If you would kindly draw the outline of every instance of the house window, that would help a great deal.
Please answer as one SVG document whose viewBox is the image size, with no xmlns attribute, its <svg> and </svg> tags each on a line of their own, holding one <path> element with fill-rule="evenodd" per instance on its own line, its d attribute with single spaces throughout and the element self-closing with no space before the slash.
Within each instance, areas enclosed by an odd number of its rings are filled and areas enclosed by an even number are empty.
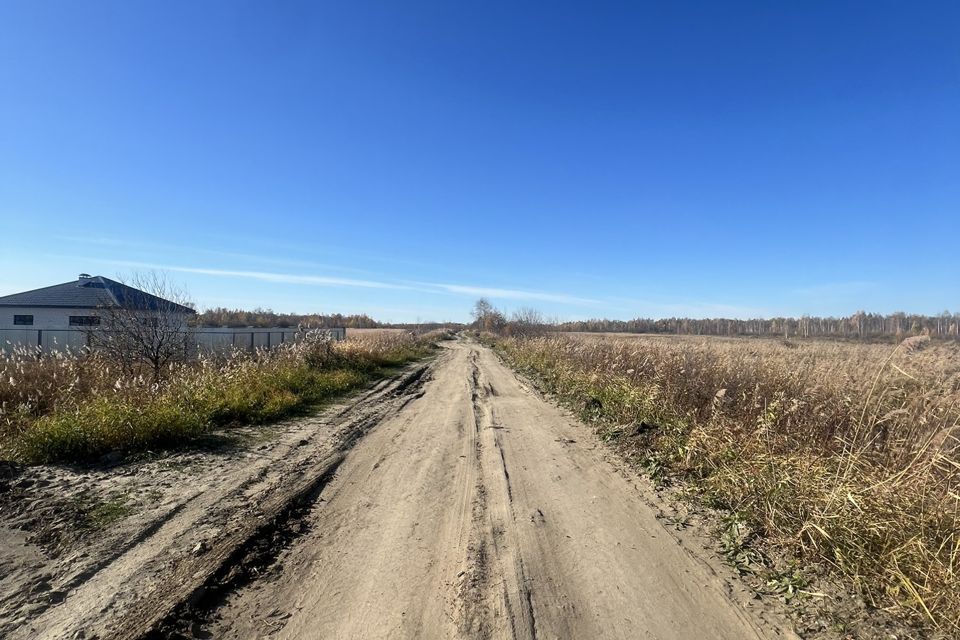
<svg viewBox="0 0 960 640">
<path fill-rule="evenodd" d="M 69 326 L 95 326 L 100 324 L 100 318 L 97 316 L 69 316 Z"/>
<path fill-rule="evenodd" d="M 33 325 L 34 319 L 34 315 L 14 315 L 14 325 Z"/>
</svg>

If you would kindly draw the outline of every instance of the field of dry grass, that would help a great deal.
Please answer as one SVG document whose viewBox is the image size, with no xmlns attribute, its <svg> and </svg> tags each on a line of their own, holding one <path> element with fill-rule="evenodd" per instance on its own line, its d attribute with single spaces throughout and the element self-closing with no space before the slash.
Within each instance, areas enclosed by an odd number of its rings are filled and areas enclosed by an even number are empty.
<svg viewBox="0 0 960 640">
<path fill-rule="evenodd" d="M 793 591 L 802 587 L 806 567 L 815 566 L 841 579 L 874 606 L 953 635 L 960 627 L 960 346 L 914 337 L 895 345 L 841 342 L 586 334 L 561 334 L 538 338 L 498 340 L 498 348 L 510 364 L 530 374 L 597 425 L 605 439 L 657 479 L 684 479 L 704 501 L 728 514 L 722 539 L 729 558 L 744 571 L 764 572 L 768 579 Z M 762 547 L 791 558 L 796 569 L 773 574 L 756 550 Z"/>
<path fill-rule="evenodd" d="M 237 352 L 227 357 L 205 357 L 169 366 L 157 384 L 150 375 L 126 372 L 102 352 L 52 353 L 40 359 L 26 348 L 0 355 L 0 458 L 31 463 L 80 461 L 115 451 L 141 451 L 152 447 L 179 446 L 215 428 L 223 426 L 269 422 L 343 394 L 384 373 L 384 369 L 425 356 L 435 335 L 415 337 L 408 333 L 371 332 L 331 344 L 323 334 L 309 334 L 302 340 L 255 353 Z"/>
<path fill-rule="evenodd" d="M 346 334 L 349 338 L 368 336 L 375 336 L 402 335 L 400 334 L 410 333 L 404 329 L 396 328 L 346 328 Z"/>
</svg>

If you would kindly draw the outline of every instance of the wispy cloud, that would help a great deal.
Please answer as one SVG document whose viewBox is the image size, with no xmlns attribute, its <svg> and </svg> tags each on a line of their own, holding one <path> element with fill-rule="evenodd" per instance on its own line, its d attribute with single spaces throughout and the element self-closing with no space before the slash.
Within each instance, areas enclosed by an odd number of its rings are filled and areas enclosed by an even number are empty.
<svg viewBox="0 0 960 640">
<path fill-rule="evenodd" d="M 354 287 L 360 288 L 410 290 L 409 286 L 385 282 L 326 276 L 240 270 L 219 269 L 126 261 L 114 260 L 96 260 L 105 263 L 135 269 L 144 269 L 235 278 L 242 278 L 274 283 L 282 283 L 308 285 Z"/>
<path fill-rule="evenodd" d="M 602 301 L 562 292 L 547 292 L 469 284 L 409 281 L 385 279 L 373 272 L 349 267 L 245 253 L 123 239 L 105 235 L 62 235 L 57 238 L 74 244 L 119 247 L 138 247 L 149 252 L 173 250 L 200 255 L 214 256 L 231 261 L 253 262 L 291 268 L 301 267 L 306 270 L 344 271 L 371 277 L 360 278 L 267 271 L 252 269 L 215 268 L 153 263 L 145 261 L 90 258 L 86 260 L 133 269 L 145 269 L 234 278 L 243 278 L 265 282 L 322 286 L 353 287 L 371 289 L 409 290 L 432 294 L 483 297 L 506 300 L 555 303 L 582 306 L 603 305 Z"/>
<path fill-rule="evenodd" d="M 264 282 L 320 286 L 351 287 L 369 289 L 381 289 L 415 291 L 426 293 L 465 296 L 476 296 L 500 299 L 536 301 L 580 305 L 593 305 L 602 303 L 598 300 L 567 294 L 459 284 L 423 282 L 391 282 L 384 280 L 356 279 L 332 276 L 199 267 L 121 260 L 86 258 L 85 260 L 127 268 L 213 276 L 217 277 L 242 278 Z"/>
</svg>

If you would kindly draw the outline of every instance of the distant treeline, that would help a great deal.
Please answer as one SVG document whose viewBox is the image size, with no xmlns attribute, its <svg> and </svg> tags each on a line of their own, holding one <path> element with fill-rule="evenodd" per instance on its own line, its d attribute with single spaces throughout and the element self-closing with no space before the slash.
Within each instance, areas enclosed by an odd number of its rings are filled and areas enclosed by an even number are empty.
<svg viewBox="0 0 960 640">
<path fill-rule="evenodd" d="M 451 330 L 455 331 L 463 329 L 466 325 L 462 323 L 452 322 L 424 322 L 420 323 L 381 323 L 380 326 L 386 328 L 404 329 L 416 333 L 425 333 L 437 330 Z"/>
<path fill-rule="evenodd" d="M 555 327 L 562 331 L 652 333 L 700 335 L 735 336 L 751 335 L 762 336 L 863 338 L 926 334 L 934 337 L 960 337 L 960 313 L 945 312 L 935 316 L 930 316 L 900 313 L 886 315 L 860 312 L 847 317 L 817 317 L 754 319 L 746 320 L 718 318 L 714 319 L 693 319 L 683 318 L 616 320 L 598 319 L 560 323 Z"/>
<path fill-rule="evenodd" d="M 510 320 L 483 300 L 474 311 L 475 327 L 498 333 L 507 325 L 563 331 L 677 334 L 689 335 L 878 338 L 925 334 L 935 337 L 960 337 L 960 313 L 944 312 L 935 316 L 900 313 L 886 315 L 861 312 L 845 317 L 817 317 L 754 319 L 743 320 L 722 318 L 708 319 L 681 318 L 616 320 L 598 319 L 553 324 L 545 322 L 537 311 L 527 310 Z M 364 314 L 284 314 L 262 309 L 247 310 L 216 308 L 199 313 L 198 321 L 201 326 L 216 327 L 293 327 L 300 326 L 318 328 L 342 327 L 349 328 L 401 328 L 419 332 L 435 329 L 459 329 L 466 326 L 458 323 L 380 323 Z"/>
<path fill-rule="evenodd" d="M 250 311 L 236 309 L 216 308 L 205 311 L 198 316 L 198 321 L 201 326 L 212 327 L 291 327 L 302 326 L 312 328 L 331 328 L 335 327 L 356 328 L 377 328 L 383 326 L 367 315 L 319 314 L 296 314 L 276 313 L 271 310 L 257 309 Z"/>
</svg>

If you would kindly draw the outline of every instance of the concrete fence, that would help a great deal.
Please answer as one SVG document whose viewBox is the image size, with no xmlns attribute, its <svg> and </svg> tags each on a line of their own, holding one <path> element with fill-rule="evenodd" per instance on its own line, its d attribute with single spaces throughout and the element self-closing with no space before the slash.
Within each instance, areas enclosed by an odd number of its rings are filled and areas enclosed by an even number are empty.
<svg viewBox="0 0 960 640">
<path fill-rule="evenodd" d="M 282 344 L 299 340 L 303 336 L 294 328 L 211 328 L 205 327 L 192 330 L 184 334 L 185 338 L 193 341 L 198 351 L 209 353 L 226 353 L 233 350 L 252 351 L 256 349 L 270 349 Z M 41 351 L 46 352 L 69 350 L 78 350 L 89 346 L 89 331 L 81 329 L 56 330 L 23 328 L 11 329 L 0 329 L 0 351 L 8 351 L 18 346 L 37 348 Z M 345 339 L 346 331 L 343 327 L 330 329 L 314 330 L 326 333 L 332 340 L 339 341 Z"/>
</svg>

